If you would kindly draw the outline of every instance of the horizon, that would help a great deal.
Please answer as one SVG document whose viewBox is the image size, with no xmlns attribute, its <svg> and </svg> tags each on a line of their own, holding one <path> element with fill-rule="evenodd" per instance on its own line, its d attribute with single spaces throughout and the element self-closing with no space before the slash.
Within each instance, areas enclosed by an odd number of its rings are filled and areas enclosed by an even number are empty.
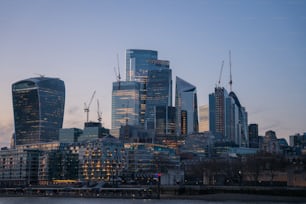
<svg viewBox="0 0 306 204">
<path fill-rule="evenodd" d="M 113 69 L 117 66 L 117 53 L 119 57 L 120 76 L 125 76 L 125 49 L 140 49 L 157 50 L 159 59 L 169 61 L 172 72 L 172 81 L 177 75 L 197 87 L 198 106 L 208 104 L 208 95 L 213 92 L 219 78 L 221 63 L 224 59 L 224 67 L 220 85 L 229 90 L 229 61 L 228 51 L 231 50 L 233 90 L 248 113 L 248 124 L 255 123 L 259 125 L 259 136 L 270 130 L 276 131 L 277 138 L 285 138 L 289 144 L 289 135 L 306 132 L 305 124 L 306 120 L 305 92 L 306 82 L 306 2 L 285 0 L 258 1 L 224 0 L 216 2 L 211 0 L 175 1 L 159 1 L 150 2 L 138 0 L 120 1 L 92 1 L 86 2 L 77 0 L 59 1 L 44 1 L 32 0 L 26 1 L 0 1 L 0 44 L 0 68 L 2 72 L 0 82 L 0 113 L 0 146 L 8 146 L 13 132 L 13 115 L 11 85 L 15 82 L 33 77 L 37 74 L 59 78 L 65 82 L 66 94 L 64 121 L 63 128 L 77 127 L 82 129 L 86 118 L 82 105 L 88 102 L 93 92 L 97 91 L 95 99 L 99 98 L 103 125 L 107 128 L 111 129 L 111 84 L 117 80 Z M 97 121 L 96 105 L 93 101 L 90 113 L 90 121 Z"/>
</svg>

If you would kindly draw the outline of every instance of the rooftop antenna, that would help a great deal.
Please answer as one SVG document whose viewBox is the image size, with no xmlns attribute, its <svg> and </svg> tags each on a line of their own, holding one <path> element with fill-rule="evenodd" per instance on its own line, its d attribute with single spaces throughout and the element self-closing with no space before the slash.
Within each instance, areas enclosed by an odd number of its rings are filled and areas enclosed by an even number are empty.
<svg viewBox="0 0 306 204">
<path fill-rule="evenodd" d="M 88 106 L 85 102 L 84 105 L 84 111 L 86 114 L 86 122 L 90 121 L 89 120 L 89 112 L 90 106 L 92 102 L 95 95 L 96 91 L 94 91 L 88 104 Z"/>
<path fill-rule="evenodd" d="M 230 91 L 232 91 L 232 82 L 233 84 L 232 79 L 231 66 L 231 50 L 229 50 L 229 59 L 230 73 L 230 79 L 229 83 L 230 87 Z"/>
<path fill-rule="evenodd" d="M 222 63 L 220 71 L 219 79 L 218 83 L 218 87 L 220 87 L 221 80 L 223 69 L 224 64 L 224 60 L 222 60 Z"/>
<path fill-rule="evenodd" d="M 97 98 L 97 110 L 98 120 L 100 124 L 102 120 L 102 113 L 100 109 L 99 101 Z"/>
</svg>

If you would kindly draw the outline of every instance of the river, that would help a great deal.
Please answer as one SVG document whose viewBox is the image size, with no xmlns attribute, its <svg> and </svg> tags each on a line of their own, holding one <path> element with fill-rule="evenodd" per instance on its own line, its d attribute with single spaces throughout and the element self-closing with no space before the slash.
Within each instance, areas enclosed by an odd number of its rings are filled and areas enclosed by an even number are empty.
<svg viewBox="0 0 306 204">
<path fill-rule="evenodd" d="M 225 204 L 234 204 L 238 203 L 242 204 L 247 203 L 256 203 L 277 204 L 284 203 L 282 204 L 295 203 L 306 203 L 302 200 L 295 200 L 289 201 L 291 200 L 282 199 L 282 197 L 277 197 L 280 199 L 271 200 L 267 197 L 266 201 L 259 199 L 252 200 L 252 197 L 248 200 L 244 199 L 241 200 L 240 196 L 238 194 L 236 200 L 232 198 L 229 200 L 225 200 L 221 201 L 217 199 L 218 200 L 205 200 L 183 199 L 159 199 L 161 200 L 153 199 L 115 199 L 93 198 L 67 198 L 45 197 L 0 197 L 0 204 L 124 204 L 182 204 Z"/>
</svg>

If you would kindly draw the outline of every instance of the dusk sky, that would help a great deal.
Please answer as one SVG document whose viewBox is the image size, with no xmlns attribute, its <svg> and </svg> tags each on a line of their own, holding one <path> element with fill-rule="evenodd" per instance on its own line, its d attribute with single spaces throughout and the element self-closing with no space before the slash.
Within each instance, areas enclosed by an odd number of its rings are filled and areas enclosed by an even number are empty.
<svg viewBox="0 0 306 204">
<path fill-rule="evenodd" d="M 179 76 L 197 87 L 199 105 L 208 104 L 208 94 L 212 92 L 218 80 L 222 60 L 225 60 L 221 84 L 229 90 L 229 66 L 228 53 L 231 49 L 232 59 L 233 90 L 248 113 L 250 123 L 258 123 L 260 136 L 268 130 L 275 130 L 278 138 L 283 137 L 287 139 L 289 135 L 306 132 L 306 0 L 155 0 L 0 0 L 0 146 L 8 146 L 13 132 L 13 116 L 11 86 L 14 82 L 41 74 L 50 77 L 57 77 L 63 80 L 66 86 L 66 103 L 64 121 L 64 128 L 75 127 L 82 128 L 86 118 L 84 112 L 84 102 L 88 103 L 92 94 L 96 89 L 96 99 L 100 100 L 103 124 L 106 128 L 111 128 L 111 103 L 112 83 L 116 80 L 114 69 L 117 64 L 118 53 L 121 75 L 125 77 L 125 49 L 143 49 L 158 50 L 159 59 L 169 60 L 173 75 L 173 87 L 175 87 L 175 76 Z M 97 106 L 95 101 L 91 105 L 90 120 L 97 121 Z"/>
</svg>

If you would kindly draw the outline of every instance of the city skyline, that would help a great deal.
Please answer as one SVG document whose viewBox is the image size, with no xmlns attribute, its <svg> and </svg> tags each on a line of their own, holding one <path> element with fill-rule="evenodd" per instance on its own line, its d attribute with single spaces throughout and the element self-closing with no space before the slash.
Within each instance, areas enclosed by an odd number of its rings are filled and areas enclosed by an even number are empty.
<svg viewBox="0 0 306 204">
<path fill-rule="evenodd" d="M 11 90 L 11 85 L 17 81 L 33 77 L 37 74 L 63 79 L 66 86 L 66 99 L 64 121 L 64 127 L 83 127 L 86 117 L 83 108 L 84 102 L 88 102 L 94 89 L 100 102 L 104 127 L 111 128 L 111 107 L 112 83 L 117 80 L 113 68 L 118 66 L 116 57 L 118 53 L 121 76 L 125 76 L 125 49 L 146 49 L 158 51 L 160 59 L 169 60 L 173 78 L 179 75 L 197 87 L 198 106 L 208 104 L 208 96 L 214 89 L 218 81 L 222 59 L 225 60 L 221 83 L 229 91 L 229 81 L 228 50 L 232 50 L 232 64 L 233 90 L 247 109 L 250 123 L 257 123 L 259 127 L 259 134 L 264 135 L 265 131 L 274 130 L 278 138 L 285 137 L 289 142 L 288 135 L 305 132 L 306 113 L 304 88 L 306 87 L 306 57 L 306 1 L 300 1 L 229 1 L 157 1 L 151 2 L 136 0 L 114 2 L 110 1 L 49 1 L 16 1 L 0 1 L 0 67 L 1 71 L 0 88 L 0 146 L 8 146 L 13 132 L 13 112 Z M 90 112 L 90 121 L 97 121 L 97 108 L 93 102 Z"/>
</svg>

